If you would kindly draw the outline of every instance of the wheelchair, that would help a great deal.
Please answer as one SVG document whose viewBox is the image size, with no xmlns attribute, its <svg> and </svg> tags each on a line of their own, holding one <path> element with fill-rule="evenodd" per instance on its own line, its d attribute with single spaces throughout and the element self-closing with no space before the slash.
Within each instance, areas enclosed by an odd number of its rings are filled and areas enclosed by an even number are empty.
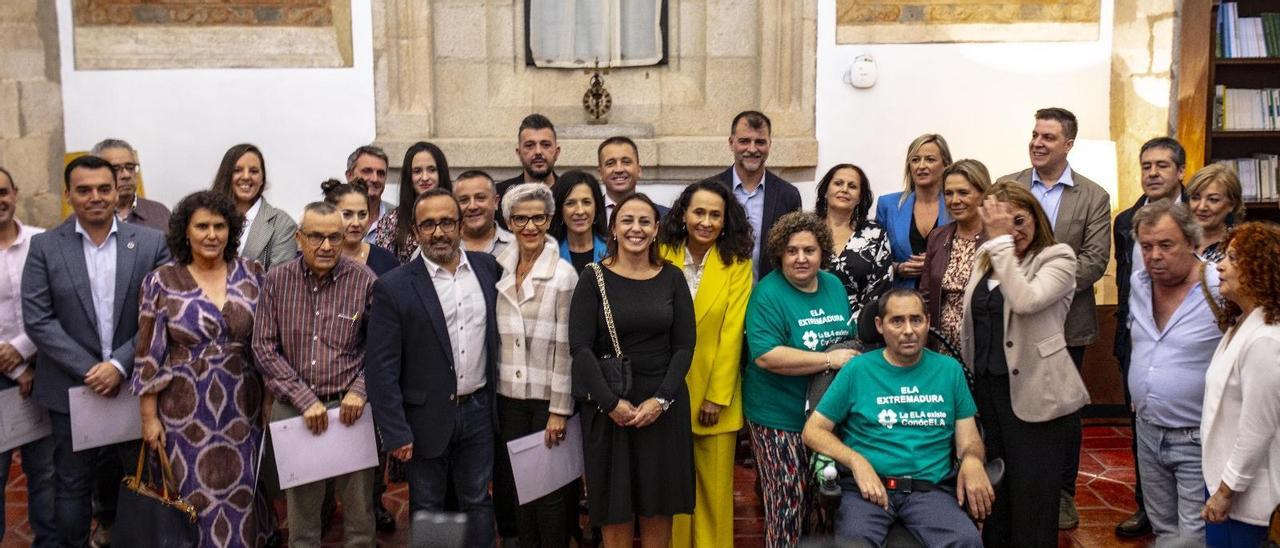
<svg viewBox="0 0 1280 548">
<path fill-rule="evenodd" d="M 810 464 L 811 471 L 814 475 L 814 484 L 817 488 L 816 507 L 810 517 L 812 535 L 830 537 L 834 535 L 835 521 L 844 490 L 855 489 L 849 469 L 814 451 Z M 833 344 L 829 349 L 850 348 L 864 352 L 881 348 L 886 344 L 875 326 L 875 317 L 878 312 L 878 303 L 873 300 L 863 308 L 857 320 L 855 340 Z M 930 325 L 926 343 L 927 348 L 954 358 L 960 365 L 972 393 L 974 380 L 972 374 L 964 365 L 959 349 L 938 330 Z M 910 533 L 903 523 L 897 521 L 890 527 L 885 543 L 886 548 L 923 548 L 923 544 Z M 816 378 L 810 385 L 808 395 L 811 410 L 816 405 L 834 377 L 834 372 Z M 996 457 L 986 463 L 986 472 L 993 487 L 998 487 L 1004 475 L 1004 461 Z M 954 492 L 958 466 L 956 461 L 950 473 L 936 486 L 940 489 Z"/>
</svg>

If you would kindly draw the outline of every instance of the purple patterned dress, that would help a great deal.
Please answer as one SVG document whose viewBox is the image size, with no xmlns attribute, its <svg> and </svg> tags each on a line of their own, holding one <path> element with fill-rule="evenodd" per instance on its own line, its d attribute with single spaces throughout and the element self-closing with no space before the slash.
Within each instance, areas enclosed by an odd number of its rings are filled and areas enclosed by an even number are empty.
<svg viewBox="0 0 1280 548">
<path fill-rule="evenodd" d="M 205 296 L 185 265 L 169 263 L 151 273 L 143 280 L 135 370 L 130 386 L 134 394 L 158 394 L 157 411 L 164 428 L 166 446 L 181 496 L 198 510 L 201 546 L 252 547 L 261 545 L 269 530 L 270 513 L 262 496 L 255 496 L 256 466 L 261 438 L 262 381 L 249 359 L 254 313 L 264 271 L 256 261 L 238 258 L 228 264 L 227 299 L 221 311 Z"/>
</svg>

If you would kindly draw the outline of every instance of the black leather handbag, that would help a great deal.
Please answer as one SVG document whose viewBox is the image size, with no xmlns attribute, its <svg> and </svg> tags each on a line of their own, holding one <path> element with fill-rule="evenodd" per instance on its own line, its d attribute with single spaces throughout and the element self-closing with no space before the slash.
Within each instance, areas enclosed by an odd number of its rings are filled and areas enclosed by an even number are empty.
<svg viewBox="0 0 1280 548">
<path fill-rule="evenodd" d="M 176 483 L 167 457 L 163 451 L 152 451 L 145 442 L 140 450 L 136 475 L 125 477 L 119 489 L 116 520 L 112 530 L 112 545 L 135 548 L 194 548 L 199 545 L 199 534 L 196 509 L 192 505 L 178 497 Z M 148 481 L 152 467 L 148 465 L 148 453 L 156 453 L 163 478 L 159 490 Z"/>
<path fill-rule="evenodd" d="M 630 360 L 622 352 L 613 319 L 611 308 L 606 291 L 605 283 L 600 265 L 596 263 L 591 263 L 587 266 L 594 272 L 600 295 L 605 319 L 614 352 L 612 355 L 599 356 L 597 361 L 601 372 L 611 392 L 619 398 L 625 398 L 632 386 L 632 369 Z"/>
</svg>

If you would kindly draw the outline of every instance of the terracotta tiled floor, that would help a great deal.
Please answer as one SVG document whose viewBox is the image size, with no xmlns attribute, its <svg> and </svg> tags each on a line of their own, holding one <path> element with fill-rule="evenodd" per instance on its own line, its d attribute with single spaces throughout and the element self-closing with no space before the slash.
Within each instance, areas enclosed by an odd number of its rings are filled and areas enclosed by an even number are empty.
<svg viewBox="0 0 1280 548">
<path fill-rule="evenodd" d="M 1085 428 L 1077 497 L 1077 503 L 1081 516 L 1079 528 L 1060 534 L 1060 547 L 1079 547 L 1143 546 L 1151 539 L 1123 541 L 1114 536 L 1113 527 L 1134 510 L 1132 485 L 1134 481 L 1133 463 L 1129 451 L 1130 433 L 1128 428 L 1094 426 Z M 735 471 L 735 545 L 743 548 L 763 546 L 763 523 L 753 485 L 755 471 L 740 464 Z M 0 548 L 26 547 L 32 539 L 25 512 L 25 481 L 15 459 L 5 491 L 5 513 L 10 531 L 0 544 Z M 400 527 L 394 534 L 379 536 L 379 546 L 404 546 L 407 542 L 407 488 L 402 484 L 390 489 L 385 499 L 388 509 L 397 515 Z M 335 527 L 326 540 L 326 546 L 340 546 L 340 527 Z"/>
</svg>

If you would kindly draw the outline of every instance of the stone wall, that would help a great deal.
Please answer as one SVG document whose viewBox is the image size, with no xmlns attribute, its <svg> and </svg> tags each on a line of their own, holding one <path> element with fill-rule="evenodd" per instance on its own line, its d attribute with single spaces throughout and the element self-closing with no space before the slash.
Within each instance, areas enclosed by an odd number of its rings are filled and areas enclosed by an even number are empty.
<svg viewBox="0 0 1280 548">
<path fill-rule="evenodd" d="M 0 163 L 12 173 L 20 189 L 19 218 L 29 224 L 48 227 L 58 222 L 64 148 L 58 33 L 54 3 L 42 0 L 0 0 Z"/>
<path fill-rule="evenodd" d="M 1131 206 L 1142 195 L 1139 151 L 1142 144 L 1153 137 L 1172 135 L 1170 108 L 1173 85 L 1172 68 L 1176 53 L 1175 31 L 1181 0 L 1115 0 L 1111 89 L 1111 133 L 1117 147 L 1119 203 L 1118 212 Z"/>
<path fill-rule="evenodd" d="M 398 165 L 404 150 L 415 140 L 429 140 L 449 151 L 449 164 L 502 171 L 518 165 L 514 151 L 517 125 L 524 116 L 537 110 L 552 119 L 560 133 L 562 150 L 558 168 L 594 166 L 599 133 L 621 133 L 633 137 L 638 143 L 646 180 L 682 181 L 698 178 L 732 163 L 727 141 L 731 117 L 743 110 L 760 109 L 773 119 L 774 144 L 769 164 L 802 180 L 810 179 L 818 156 L 814 128 L 817 1 L 668 0 L 668 63 L 659 66 L 613 69 L 604 78 L 613 100 L 612 127 L 588 127 L 581 102 L 590 76 L 580 70 L 535 68 L 525 65 L 524 0 L 375 0 L 373 7 L 377 139 Z"/>
</svg>

